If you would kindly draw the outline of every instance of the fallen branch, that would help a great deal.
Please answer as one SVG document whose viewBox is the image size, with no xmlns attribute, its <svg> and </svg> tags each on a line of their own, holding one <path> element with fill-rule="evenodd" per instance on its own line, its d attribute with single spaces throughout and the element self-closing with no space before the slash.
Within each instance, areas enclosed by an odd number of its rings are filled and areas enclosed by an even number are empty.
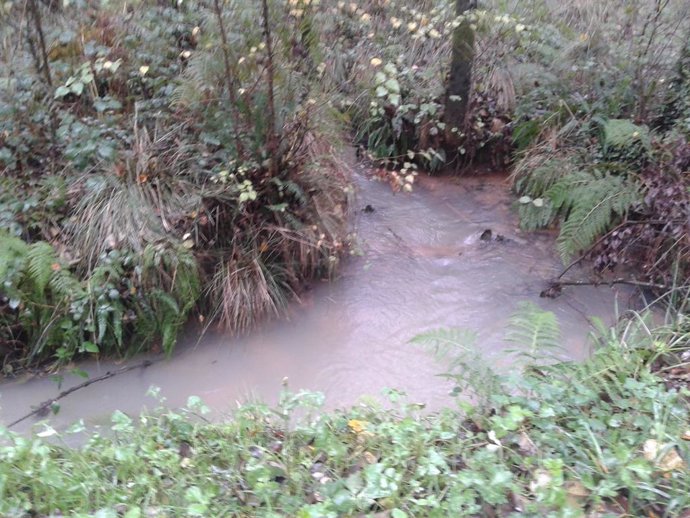
<svg viewBox="0 0 690 518">
<path fill-rule="evenodd" d="M 649 282 L 638 281 L 622 278 L 617 279 L 593 281 L 571 281 L 555 279 L 549 282 L 547 288 L 540 293 L 540 297 L 555 298 L 560 295 L 563 286 L 596 286 L 605 285 L 612 286 L 618 284 L 628 285 L 643 288 L 649 288 L 669 291 L 673 288 L 667 285 Z"/>
<path fill-rule="evenodd" d="M 59 395 L 54 398 L 45 401 L 41 403 L 29 413 L 10 423 L 7 428 L 13 427 L 31 417 L 36 415 L 41 416 L 46 415 L 50 409 L 56 402 L 77 391 L 93 384 L 139 368 L 147 368 L 155 362 L 151 360 L 146 360 L 138 364 L 124 367 L 114 371 L 109 371 L 102 375 L 88 380 L 76 386 L 61 392 Z"/>
</svg>

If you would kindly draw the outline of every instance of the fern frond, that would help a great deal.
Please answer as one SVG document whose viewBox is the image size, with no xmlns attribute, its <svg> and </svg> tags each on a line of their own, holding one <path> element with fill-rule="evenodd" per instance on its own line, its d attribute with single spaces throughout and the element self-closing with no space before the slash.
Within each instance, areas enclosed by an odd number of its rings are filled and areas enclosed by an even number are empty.
<svg viewBox="0 0 690 518">
<path fill-rule="evenodd" d="M 578 202 L 580 197 L 573 195 L 581 189 L 586 189 L 593 179 L 592 173 L 582 170 L 576 170 L 565 176 L 553 185 L 546 191 L 545 195 L 548 199 L 555 212 L 567 213 L 573 205 Z"/>
<path fill-rule="evenodd" d="M 53 247 L 48 242 L 40 241 L 31 245 L 27 252 L 27 272 L 30 279 L 34 284 L 38 293 L 43 293 L 48 285 L 54 271 L 53 266 L 58 263 Z"/>
<path fill-rule="evenodd" d="M 71 300 L 83 296 L 85 293 L 81 282 L 68 270 L 60 269 L 55 271 L 51 277 L 48 285 L 54 297 L 61 300 Z"/>
<path fill-rule="evenodd" d="M 419 345 L 431 351 L 435 355 L 440 358 L 446 358 L 454 353 L 461 352 L 465 353 L 472 349 L 476 342 L 477 336 L 476 332 L 465 329 L 451 328 L 453 329 L 438 329 L 417 335 L 410 340 L 411 344 Z"/>
<path fill-rule="evenodd" d="M 597 238 L 605 233 L 620 218 L 624 216 L 631 207 L 639 201 L 641 196 L 639 186 L 633 179 L 623 176 L 604 175 L 595 179 L 591 179 L 583 185 L 571 188 L 570 193 L 566 198 L 572 207 L 562 224 L 560 234 L 557 240 L 558 250 L 565 262 L 569 261 L 573 255 L 588 248 Z"/>
<path fill-rule="evenodd" d="M 529 157 L 519 164 L 521 172 L 515 184 L 517 191 L 521 194 L 527 194 L 534 198 L 541 197 L 555 184 L 565 176 L 577 170 L 577 166 L 571 157 L 545 156 L 539 155 L 535 157 Z"/>
<path fill-rule="evenodd" d="M 521 229 L 528 231 L 533 231 L 549 227 L 557 216 L 557 212 L 549 200 L 545 201 L 541 199 L 543 205 L 540 206 L 531 201 L 527 203 L 521 203 L 518 208 Z"/>
<path fill-rule="evenodd" d="M 602 130 L 603 136 L 603 144 L 605 151 L 616 150 L 622 151 L 641 147 L 648 149 L 651 147 L 651 138 L 649 130 L 646 126 L 637 125 L 630 120 L 626 119 L 611 119 L 604 122 Z"/>
<path fill-rule="evenodd" d="M 559 349 L 561 345 L 561 339 L 560 328 L 556 317 L 552 312 L 543 310 L 533 303 L 526 302 L 519 305 L 518 309 L 510 319 L 507 339 L 525 350 L 532 355 L 543 349 Z"/>
</svg>

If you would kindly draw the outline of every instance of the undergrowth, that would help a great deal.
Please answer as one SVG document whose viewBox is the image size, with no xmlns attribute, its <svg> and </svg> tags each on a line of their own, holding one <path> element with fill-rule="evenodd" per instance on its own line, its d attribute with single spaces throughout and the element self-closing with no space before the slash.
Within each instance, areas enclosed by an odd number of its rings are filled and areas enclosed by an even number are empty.
<svg viewBox="0 0 690 518">
<path fill-rule="evenodd" d="M 656 286 L 660 292 L 689 281 L 688 206 L 688 138 L 684 103 L 687 84 L 687 23 L 687 5 L 681 2 L 657 1 L 631 3 L 614 1 L 532 4 L 514 7 L 536 35 L 523 61 L 512 68 L 518 100 L 513 119 L 513 138 L 517 153 L 513 177 L 522 227 L 526 229 L 559 228 L 558 249 L 566 265 L 590 258 L 599 274 L 622 265 L 638 281 Z"/>
<path fill-rule="evenodd" d="M 328 517 L 345 516 L 536 516 L 573 517 L 636 516 L 685 517 L 690 509 L 690 441 L 688 388 L 671 386 L 658 373 L 660 364 L 669 365 L 680 337 L 687 342 L 688 324 L 680 314 L 656 331 L 650 331 L 645 315 L 632 314 L 614 328 L 601 327 L 595 353 L 583 363 L 523 360 L 521 374 L 503 375 L 456 360 L 446 374 L 459 383 L 468 383 L 481 397 L 474 403 L 459 399 L 461 409 L 429 415 L 392 390 L 386 409 L 369 403 L 330 413 L 318 412 L 324 398 L 311 392 L 283 393 L 278 408 L 256 404 L 241 407 L 222 424 L 210 424 L 204 416 L 210 410 L 195 396 L 182 411 L 161 410 L 135 417 L 115 412 L 109 429 L 95 434 L 79 422 L 62 434 L 44 423 L 36 426 L 37 435 L 25 437 L 0 428 L 0 513 L 7 517 L 71 515 L 76 516 L 268 516 Z M 527 304 L 513 317 L 511 340 L 522 347 L 557 347 L 559 330 L 553 315 Z M 469 333 L 446 330 L 417 338 L 445 355 L 468 350 Z M 81 436 L 83 446 L 70 449 L 62 441 Z"/>
<path fill-rule="evenodd" d="M 271 0 L 264 6 L 242 2 L 92 5 L 6 2 L 3 6 L 0 54 L 0 266 L 0 357 L 4 374 L 45 364 L 63 364 L 79 354 L 125 355 L 147 350 L 171 352 L 180 326 L 192 317 L 237 333 L 251 329 L 268 316 L 279 314 L 309 278 L 332 276 L 345 245 L 345 228 L 349 191 L 344 167 L 336 153 L 345 130 L 326 102 L 328 92 L 315 79 L 320 34 L 304 31 L 300 43 L 292 37 L 300 31 L 300 19 L 287 13 L 287 3 Z M 298 45 L 308 45 L 302 60 L 291 59 Z M 30 19 L 15 17 L 29 7 Z"/>
</svg>

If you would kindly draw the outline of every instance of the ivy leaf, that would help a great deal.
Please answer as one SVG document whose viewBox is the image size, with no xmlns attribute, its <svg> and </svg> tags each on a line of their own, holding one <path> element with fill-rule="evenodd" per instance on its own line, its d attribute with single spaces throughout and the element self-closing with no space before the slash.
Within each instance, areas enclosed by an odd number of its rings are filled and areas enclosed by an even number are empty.
<svg viewBox="0 0 690 518">
<path fill-rule="evenodd" d="M 82 94 L 83 93 L 84 83 L 77 81 L 70 86 L 70 90 L 78 96 Z"/>
</svg>

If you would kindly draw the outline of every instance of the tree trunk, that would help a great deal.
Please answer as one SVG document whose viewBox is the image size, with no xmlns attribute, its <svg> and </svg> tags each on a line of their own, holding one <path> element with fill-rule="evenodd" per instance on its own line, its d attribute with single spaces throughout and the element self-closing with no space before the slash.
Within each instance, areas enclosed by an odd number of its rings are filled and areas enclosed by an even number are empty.
<svg viewBox="0 0 690 518">
<path fill-rule="evenodd" d="M 474 44 L 475 36 L 469 20 L 463 20 L 461 24 L 454 30 L 451 66 L 445 104 L 445 118 L 447 136 L 450 143 L 457 143 L 460 138 L 460 132 L 464 131 L 470 97 L 472 80 L 472 69 L 474 57 Z M 456 0 L 456 14 L 460 17 L 475 6 L 475 0 Z"/>
</svg>

